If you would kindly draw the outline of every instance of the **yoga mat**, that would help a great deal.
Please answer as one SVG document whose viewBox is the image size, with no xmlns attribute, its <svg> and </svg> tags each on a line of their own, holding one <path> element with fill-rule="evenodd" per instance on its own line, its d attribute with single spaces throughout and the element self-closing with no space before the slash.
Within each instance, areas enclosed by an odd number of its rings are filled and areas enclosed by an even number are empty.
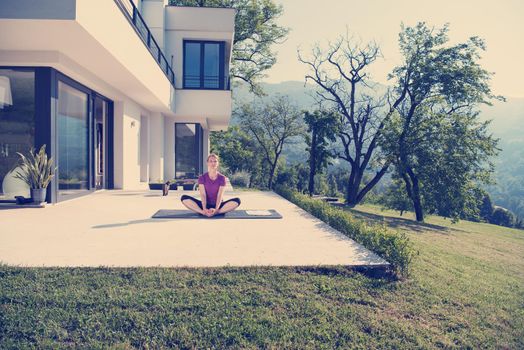
<svg viewBox="0 0 524 350">
<path fill-rule="evenodd" d="M 273 209 L 265 210 L 235 210 L 224 215 L 220 215 L 214 216 L 210 218 L 193 212 L 189 210 L 169 210 L 163 209 L 157 211 L 151 218 L 170 219 L 216 219 L 280 219 L 283 217 L 277 211 Z"/>
</svg>

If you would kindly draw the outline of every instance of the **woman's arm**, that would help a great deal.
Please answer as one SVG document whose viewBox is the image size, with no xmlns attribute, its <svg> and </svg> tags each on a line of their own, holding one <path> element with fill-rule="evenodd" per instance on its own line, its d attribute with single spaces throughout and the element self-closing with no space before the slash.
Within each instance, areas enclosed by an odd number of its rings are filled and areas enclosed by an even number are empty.
<svg viewBox="0 0 524 350">
<path fill-rule="evenodd" d="M 207 198 L 204 184 L 199 184 L 199 190 L 201 198 L 201 200 L 204 212 L 207 211 Z"/>
<path fill-rule="evenodd" d="M 219 189 L 217 196 L 216 207 L 217 211 L 222 202 L 223 194 L 225 190 L 225 186 L 220 186 Z"/>
</svg>

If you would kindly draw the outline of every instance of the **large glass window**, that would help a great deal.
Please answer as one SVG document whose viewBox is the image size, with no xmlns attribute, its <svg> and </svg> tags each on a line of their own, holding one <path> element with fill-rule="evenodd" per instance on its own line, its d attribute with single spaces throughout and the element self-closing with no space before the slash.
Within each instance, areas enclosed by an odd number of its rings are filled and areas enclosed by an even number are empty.
<svg viewBox="0 0 524 350">
<path fill-rule="evenodd" d="M 18 163 L 19 157 L 17 152 L 27 154 L 35 143 L 35 74 L 33 70 L 23 69 L 0 69 L 0 199 L 12 199 L 17 195 L 29 195 L 20 184 L 12 181 L 14 172 L 12 172 Z"/>
<path fill-rule="evenodd" d="M 88 133 L 89 129 L 88 106 L 88 94 L 74 88 L 59 80 L 58 87 L 57 137 L 58 139 L 58 187 L 60 200 L 76 195 L 89 189 L 89 172 Z"/>
<path fill-rule="evenodd" d="M 219 67 L 220 63 L 220 46 L 216 43 L 205 43 L 203 47 L 204 47 L 204 63 L 203 67 L 204 81 L 204 87 L 207 88 L 217 89 L 220 88 L 220 71 Z"/>
<path fill-rule="evenodd" d="M 175 178 L 196 178 L 202 171 L 202 127 L 198 124 L 175 123 Z"/>
<path fill-rule="evenodd" d="M 224 42 L 212 42 L 190 41 L 184 41 L 184 88 L 207 89 L 223 89 L 227 86 L 224 74 Z"/>
<path fill-rule="evenodd" d="M 186 42 L 185 45 L 184 75 L 184 88 L 201 88 L 200 76 L 201 78 L 200 69 L 200 43 Z"/>
</svg>

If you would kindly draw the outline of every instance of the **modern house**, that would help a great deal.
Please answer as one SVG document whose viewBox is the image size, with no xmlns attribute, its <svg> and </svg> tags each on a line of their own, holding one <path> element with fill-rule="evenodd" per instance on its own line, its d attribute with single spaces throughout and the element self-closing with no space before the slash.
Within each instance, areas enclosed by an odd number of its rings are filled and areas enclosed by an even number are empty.
<svg viewBox="0 0 524 350">
<path fill-rule="evenodd" d="M 192 178 L 205 171 L 205 158 L 209 151 L 209 132 L 227 128 L 231 114 L 232 99 L 229 81 L 229 71 L 234 33 L 235 9 L 168 6 L 165 0 L 1 0 L 0 5 L 0 184 L 18 162 L 17 152 L 26 152 L 32 147 L 47 146 L 48 154 L 56 160 L 57 174 L 48 189 L 47 201 L 55 203 L 102 189 L 145 189 L 148 182 L 178 178 Z M 16 193 L 0 193 L 0 198 L 13 197 Z"/>
</svg>

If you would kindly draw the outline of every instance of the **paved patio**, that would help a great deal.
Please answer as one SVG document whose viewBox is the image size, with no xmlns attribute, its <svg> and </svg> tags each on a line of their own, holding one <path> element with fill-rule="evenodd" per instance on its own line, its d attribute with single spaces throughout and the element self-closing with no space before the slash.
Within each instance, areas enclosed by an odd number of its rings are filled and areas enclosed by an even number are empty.
<svg viewBox="0 0 524 350">
<path fill-rule="evenodd" d="M 183 209 L 180 198 L 182 191 L 171 191 L 168 197 L 162 197 L 160 191 L 124 191 L 116 190 L 98 192 L 90 195 L 40 209 L 25 208 L 0 210 L 0 262 L 4 264 L 27 266 L 176 266 L 200 267 L 270 265 L 277 266 L 345 265 L 350 266 L 384 266 L 387 262 L 278 195 L 271 192 L 227 192 L 225 197 L 239 196 L 242 200 L 242 209 L 276 209 L 284 218 L 279 220 L 260 220 L 150 219 L 158 209 Z"/>
</svg>

